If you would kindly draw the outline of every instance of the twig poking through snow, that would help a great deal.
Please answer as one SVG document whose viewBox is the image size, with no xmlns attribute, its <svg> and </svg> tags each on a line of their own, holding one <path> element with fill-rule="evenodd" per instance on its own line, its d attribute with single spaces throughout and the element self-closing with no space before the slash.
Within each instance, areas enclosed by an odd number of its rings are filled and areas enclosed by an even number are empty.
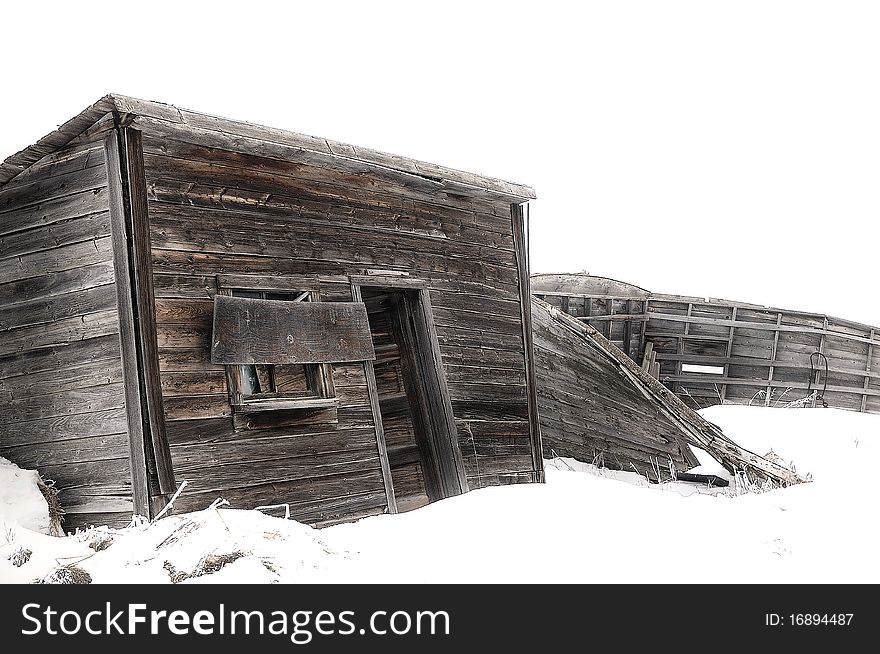
<svg viewBox="0 0 880 654">
<path fill-rule="evenodd" d="M 155 516 L 151 522 L 153 523 L 160 519 L 173 505 L 174 502 L 188 484 L 187 480 L 182 480 L 182 481 L 178 488 L 165 506 L 160 513 Z"/>
</svg>

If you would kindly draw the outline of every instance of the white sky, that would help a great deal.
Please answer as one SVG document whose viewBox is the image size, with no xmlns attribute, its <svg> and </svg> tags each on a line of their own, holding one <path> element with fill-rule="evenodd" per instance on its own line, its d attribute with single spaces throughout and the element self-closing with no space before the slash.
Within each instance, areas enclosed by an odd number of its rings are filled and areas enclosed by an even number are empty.
<svg viewBox="0 0 880 654">
<path fill-rule="evenodd" d="M 110 91 L 335 139 L 529 184 L 539 193 L 531 211 L 532 272 L 589 272 L 629 281 L 658 292 L 705 295 L 821 312 L 880 325 L 877 259 L 880 253 L 880 4 L 873 2 L 752 1 L 724 2 L 564 2 L 322 3 L 209 2 L 203 4 L 153 1 L 141 3 L 4 3 L 0 19 L 4 69 L 0 86 L 0 159 L 23 148 Z"/>
</svg>

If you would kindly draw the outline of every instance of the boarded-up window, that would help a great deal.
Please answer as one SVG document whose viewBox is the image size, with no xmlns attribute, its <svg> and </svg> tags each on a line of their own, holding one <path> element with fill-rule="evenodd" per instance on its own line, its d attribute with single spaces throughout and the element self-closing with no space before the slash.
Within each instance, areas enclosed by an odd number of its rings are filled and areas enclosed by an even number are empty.
<svg viewBox="0 0 880 654">
<path fill-rule="evenodd" d="M 277 409 L 318 408 L 335 404 L 331 362 L 374 359 L 374 354 L 364 305 L 355 303 L 317 303 L 317 294 L 309 291 L 269 292 L 233 289 L 215 297 L 212 362 L 227 365 L 233 409 L 248 412 Z"/>
<path fill-rule="evenodd" d="M 232 364 L 292 364 L 362 361 L 375 359 L 365 305 L 361 303 L 347 302 L 315 302 L 262 299 L 218 295 L 215 300 L 212 357 L 213 363 Z"/>
</svg>

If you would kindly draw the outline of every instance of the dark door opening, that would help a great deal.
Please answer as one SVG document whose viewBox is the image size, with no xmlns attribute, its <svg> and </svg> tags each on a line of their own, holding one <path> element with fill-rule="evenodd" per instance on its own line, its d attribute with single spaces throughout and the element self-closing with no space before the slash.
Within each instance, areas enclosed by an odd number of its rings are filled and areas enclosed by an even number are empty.
<svg viewBox="0 0 880 654">
<path fill-rule="evenodd" d="M 426 320 L 427 291 L 419 290 L 363 286 L 360 290 L 362 299 L 366 305 L 376 358 L 374 366 L 378 401 L 397 511 L 403 512 L 421 507 L 430 502 L 464 492 L 466 485 L 448 397 L 437 357 L 436 337 L 432 332 L 432 322 Z"/>
</svg>

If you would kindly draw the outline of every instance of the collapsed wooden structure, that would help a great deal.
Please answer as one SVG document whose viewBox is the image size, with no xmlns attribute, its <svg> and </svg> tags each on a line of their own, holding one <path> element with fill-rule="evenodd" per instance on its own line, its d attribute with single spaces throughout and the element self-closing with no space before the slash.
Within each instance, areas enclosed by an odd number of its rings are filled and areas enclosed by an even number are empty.
<svg viewBox="0 0 880 654">
<path fill-rule="evenodd" d="M 168 105 L 111 94 L 0 166 L 0 404 L 0 454 L 55 481 L 67 514 L 65 526 L 127 523 L 133 513 L 155 516 L 182 480 L 189 482 L 175 509 L 201 509 L 220 495 L 241 509 L 284 504 L 292 517 L 315 525 L 409 508 L 485 485 L 542 481 L 543 471 L 532 362 L 526 224 L 531 188 L 327 140 L 184 110 Z"/>
<path fill-rule="evenodd" d="M 761 456 L 742 448 L 725 436 L 717 426 L 705 420 L 594 328 L 537 298 L 533 298 L 532 306 L 538 401 L 545 457 L 565 456 L 611 468 L 637 472 L 656 482 L 665 481 L 698 464 L 688 445 L 693 445 L 707 452 L 732 473 L 739 473 L 750 479 L 788 486 L 802 481 L 794 472 Z"/>
<path fill-rule="evenodd" d="M 579 274 L 538 274 L 531 279 L 535 295 L 593 327 L 640 363 L 648 349 L 659 366 L 659 379 L 691 407 L 698 408 L 721 403 L 752 404 L 775 406 L 801 400 L 812 406 L 823 401 L 829 406 L 863 412 L 880 413 L 880 328 L 830 316 L 717 299 L 659 294 L 616 280 Z"/>
</svg>

